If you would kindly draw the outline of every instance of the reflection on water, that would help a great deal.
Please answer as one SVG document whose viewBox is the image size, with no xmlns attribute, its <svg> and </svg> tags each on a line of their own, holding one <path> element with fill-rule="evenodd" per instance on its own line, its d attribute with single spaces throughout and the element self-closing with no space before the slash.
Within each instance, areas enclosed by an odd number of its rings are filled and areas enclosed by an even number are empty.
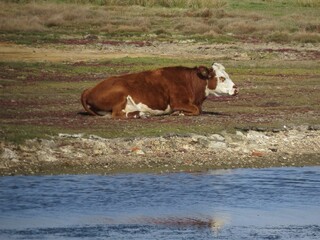
<svg viewBox="0 0 320 240">
<path fill-rule="evenodd" d="M 0 177 L 0 239 L 64 239 L 68 238 L 79 239 L 320 239 L 320 167 L 300 168 L 245 169 L 212 171 L 194 174 L 178 173 L 157 175 L 153 174 L 124 174 L 111 176 L 95 175 L 31 176 Z"/>
</svg>

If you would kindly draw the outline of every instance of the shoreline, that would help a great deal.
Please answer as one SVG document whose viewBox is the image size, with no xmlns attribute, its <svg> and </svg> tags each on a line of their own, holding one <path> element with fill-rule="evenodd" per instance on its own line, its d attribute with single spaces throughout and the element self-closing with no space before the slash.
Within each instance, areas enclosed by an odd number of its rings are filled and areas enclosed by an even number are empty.
<svg viewBox="0 0 320 240">
<path fill-rule="evenodd" d="M 30 139 L 21 144 L 16 144 L 5 142 L 0 142 L 1 149 L 0 154 L 0 176 L 23 175 L 93 174 L 137 173 L 152 172 L 156 173 L 179 172 L 193 172 L 217 169 L 252 168 L 320 166 L 320 127 L 297 126 L 299 127 L 268 130 L 262 129 L 248 130 L 250 129 L 237 130 L 233 133 L 224 132 L 208 135 L 186 134 L 182 135 L 176 134 L 170 134 L 158 137 L 119 138 L 109 139 L 93 135 L 75 134 L 60 134 L 47 139 Z"/>
</svg>

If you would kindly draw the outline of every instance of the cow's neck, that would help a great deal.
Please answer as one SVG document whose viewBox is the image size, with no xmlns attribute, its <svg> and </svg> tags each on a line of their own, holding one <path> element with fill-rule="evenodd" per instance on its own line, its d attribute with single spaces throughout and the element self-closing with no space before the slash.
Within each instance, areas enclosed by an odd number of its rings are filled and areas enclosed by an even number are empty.
<svg viewBox="0 0 320 240">
<path fill-rule="evenodd" d="M 195 102 L 197 105 L 201 105 L 206 98 L 206 91 L 208 83 L 208 81 L 205 81 L 196 77 L 198 80 L 199 81 L 195 81 L 194 90 L 195 98 Z"/>
</svg>

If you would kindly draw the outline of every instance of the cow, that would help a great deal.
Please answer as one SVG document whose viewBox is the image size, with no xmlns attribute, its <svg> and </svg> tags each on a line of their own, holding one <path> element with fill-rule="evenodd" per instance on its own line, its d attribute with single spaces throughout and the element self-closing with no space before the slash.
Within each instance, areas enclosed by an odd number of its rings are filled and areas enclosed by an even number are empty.
<svg viewBox="0 0 320 240">
<path fill-rule="evenodd" d="M 95 86 L 84 91 L 81 96 L 81 101 L 84 108 L 87 112 L 93 115 L 105 115 L 106 112 L 111 112 L 112 118 L 142 118 L 154 115 L 174 114 L 192 116 L 200 115 L 202 111 L 202 105 L 204 101 L 209 95 L 222 96 L 233 96 L 238 94 L 238 89 L 225 71 L 224 66 L 218 63 L 214 63 L 211 68 L 201 66 L 192 68 L 179 66 L 159 68 L 159 69 L 110 77 Z"/>
</svg>

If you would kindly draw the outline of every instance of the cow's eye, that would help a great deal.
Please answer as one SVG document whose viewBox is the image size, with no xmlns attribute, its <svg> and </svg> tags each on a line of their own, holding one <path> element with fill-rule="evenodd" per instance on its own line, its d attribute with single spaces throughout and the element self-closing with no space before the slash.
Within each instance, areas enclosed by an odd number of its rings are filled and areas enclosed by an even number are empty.
<svg viewBox="0 0 320 240">
<path fill-rule="evenodd" d="M 220 79 L 223 83 L 226 79 L 225 77 L 220 77 Z"/>
</svg>

